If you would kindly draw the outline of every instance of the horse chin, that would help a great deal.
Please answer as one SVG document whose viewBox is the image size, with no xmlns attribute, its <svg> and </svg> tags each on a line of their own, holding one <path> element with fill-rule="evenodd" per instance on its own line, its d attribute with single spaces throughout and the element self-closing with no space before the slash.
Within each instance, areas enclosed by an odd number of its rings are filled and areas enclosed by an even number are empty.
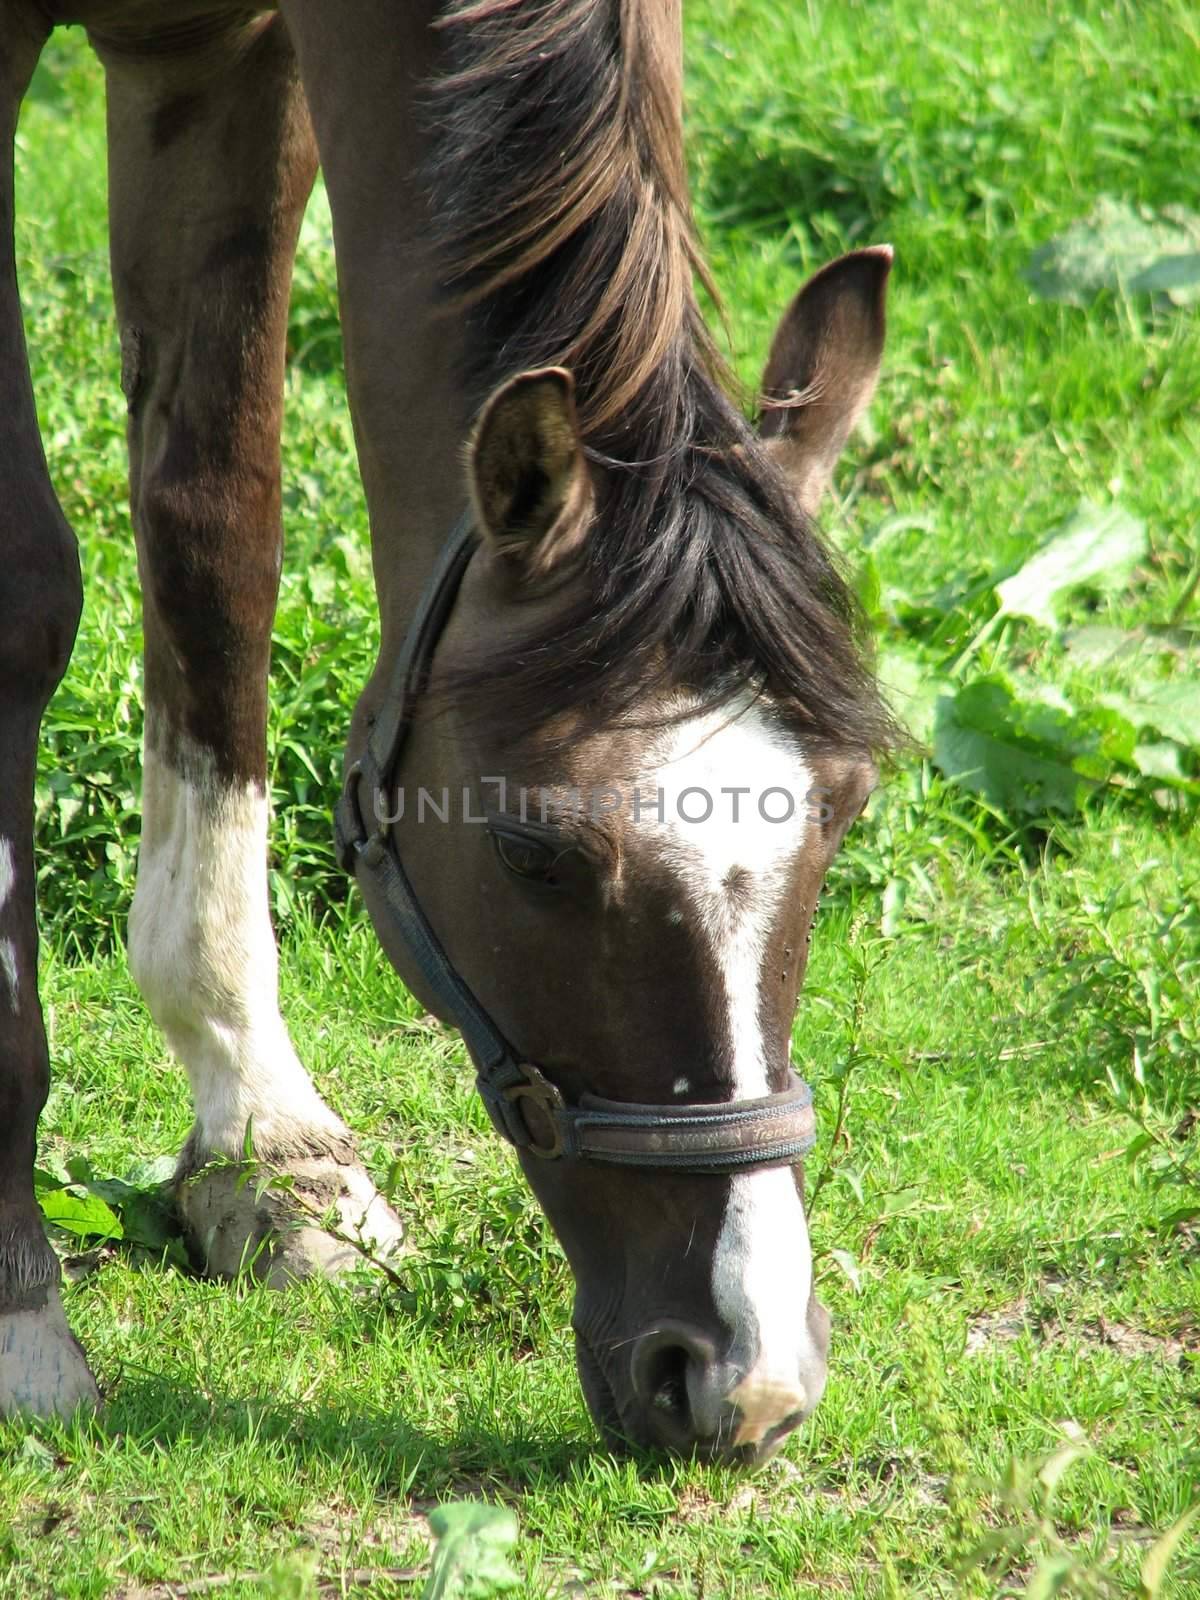
<svg viewBox="0 0 1200 1600">
<path fill-rule="evenodd" d="M 636 1443 L 623 1423 L 614 1391 L 597 1357 L 583 1332 L 575 1329 L 575 1345 L 577 1372 L 587 1407 L 592 1418 L 607 1445 L 614 1450 L 623 1451 Z"/>
</svg>

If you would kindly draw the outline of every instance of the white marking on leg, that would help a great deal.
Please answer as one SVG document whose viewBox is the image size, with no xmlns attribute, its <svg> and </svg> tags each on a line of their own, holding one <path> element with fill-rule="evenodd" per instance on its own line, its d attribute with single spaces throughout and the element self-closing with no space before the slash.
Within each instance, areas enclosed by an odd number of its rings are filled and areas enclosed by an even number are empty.
<svg viewBox="0 0 1200 1600">
<path fill-rule="evenodd" d="M 8 993 L 10 1007 L 14 1014 L 19 1014 L 19 974 L 15 942 L 8 937 L 0 939 L 0 972 L 3 976 Z M 1 915 L 16 883 L 15 853 L 11 841 L 0 837 L 0 913 Z"/>
<path fill-rule="evenodd" d="M 677 727 L 652 781 L 664 791 L 664 819 L 655 842 L 661 857 L 678 876 L 687 907 L 721 976 L 732 1051 L 733 1098 L 752 1099 L 771 1092 L 760 1017 L 760 982 L 769 938 L 787 888 L 789 866 L 804 843 L 812 778 L 799 748 L 757 702 L 704 714 Z M 811 1250 L 803 1207 L 792 1170 L 786 1167 L 733 1176 L 713 1262 L 714 1305 L 728 1325 L 754 1340 L 751 1367 L 729 1398 L 741 1412 L 735 1444 L 757 1444 L 775 1426 L 816 1403 L 823 1381 L 823 1363 L 806 1321 L 812 1282 Z M 708 808 L 689 788 L 713 799 L 712 814 L 695 822 Z"/>
<path fill-rule="evenodd" d="M 268 806 L 265 794 L 254 783 L 228 783 L 216 774 L 210 753 L 194 744 L 183 744 L 177 764 L 162 758 L 149 738 L 144 761 L 143 826 L 136 892 L 129 920 L 129 964 L 151 1011 L 190 1078 L 203 1151 L 240 1157 L 249 1120 L 258 1149 L 303 1149 L 307 1135 L 346 1137 L 346 1130 L 318 1095 L 296 1054 L 279 1011 L 277 949 L 269 915 L 266 871 Z"/>
</svg>

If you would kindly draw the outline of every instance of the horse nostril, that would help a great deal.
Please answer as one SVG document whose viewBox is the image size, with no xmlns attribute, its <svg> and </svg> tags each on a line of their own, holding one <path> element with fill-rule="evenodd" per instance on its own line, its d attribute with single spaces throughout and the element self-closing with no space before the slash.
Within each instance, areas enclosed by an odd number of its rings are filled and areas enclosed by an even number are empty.
<svg viewBox="0 0 1200 1600">
<path fill-rule="evenodd" d="M 678 1346 L 665 1346 L 653 1352 L 649 1362 L 646 1381 L 651 1405 L 675 1424 L 686 1426 L 688 1417 L 687 1369 L 689 1357 L 686 1350 Z"/>
<path fill-rule="evenodd" d="M 648 1424 L 660 1443 L 682 1449 L 712 1435 L 719 1427 L 718 1366 L 712 1344 L 706 1337 L 679 1325 L 662 1326 L 636 1340 L 632 1354 L 632 1383 Z"/>
<path fill-rule="evenodd" d="M 623 1412 L 626 1425 L 639 1442 L 675 1452 L 698 1452 L 709 1458 L 744 1463 L 765 1460 L 803 1420 L 811 1406 L 798 1370 L 794 1382 L 752 1372 L 749 1377 L 738 1364 L 719 1357 L 713 1339 L 683 1323 L 673 1321 L 659 1324 L 632 1342 L 629 1359 L 635 1406 Z M 811 1402 L 820 1396 L 819 1381 Z"/>
</svg>

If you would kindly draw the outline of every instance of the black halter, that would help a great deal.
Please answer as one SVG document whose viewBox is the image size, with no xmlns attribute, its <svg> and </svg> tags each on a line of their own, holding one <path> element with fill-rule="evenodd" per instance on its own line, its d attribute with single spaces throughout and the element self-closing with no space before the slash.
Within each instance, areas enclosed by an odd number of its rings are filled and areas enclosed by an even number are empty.
<svg viewBox="0 0 1200 1600">
<path fill-rule="evenodd" d="M 459 1028 L 477 1071 L 477 1087 L 497 1131 L 518 1149 L 546 1159 L 570 1159 L 691 1172 L 727 1172 L 796 1162 L 816 1141 L 811 1089 L 792 1072 L 786 1089 L 759 1099 L 710 1104 L 656 1105 L 609 1101 L 585 1094 L 578 1105 L 570 1105 L 537 1067 L 520 1059 L 451 962 L 416 898 L 385 819 L 369 831 L 359 793 L 366 790 L 373 818 L 379 814 L 375 798 L 390 793 L 420 695 L 426 684 L 435 648 L 448 619 L 477 540 L 469 513 L 459 520 L 426 585 L 362 756 L 349 768 L 333 821 L 341 865 L 360 879 L 370 874 L 399 938 L 434 996 Z"/>
</svg>

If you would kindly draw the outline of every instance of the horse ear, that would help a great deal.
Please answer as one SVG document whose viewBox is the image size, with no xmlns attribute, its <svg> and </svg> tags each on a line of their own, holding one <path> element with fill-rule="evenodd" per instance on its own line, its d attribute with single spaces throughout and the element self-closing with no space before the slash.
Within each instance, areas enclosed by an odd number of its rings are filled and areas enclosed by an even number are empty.
<svg viewBox="0 0 1200 1600">
<path fill-rule="evenodd" d="M 813 514 L 831 480 L 834 466 L 854 425 L 870 401 L 877 383 L 885 335 L 886 286 L 894 255 L 890 244 L 854 251 L 830 263 L 805 284 L 786 311 L 775 334 L 762 383 L 764 406 L 760 432 L 793 482 L 805 511 Z"/>
<path fill-rule="evenodd" d="M 592 486 L 576 423 L 573 376 L 565 368 L 551 367 L 522 373 L 501 385 L 486 401 L 468 448 L 472 495 L 480 531 L 502 557 L 520 564 L 522 576 L 543 577 L 580 542 L 585 532 L 592 499 Z"/>
</svg>

